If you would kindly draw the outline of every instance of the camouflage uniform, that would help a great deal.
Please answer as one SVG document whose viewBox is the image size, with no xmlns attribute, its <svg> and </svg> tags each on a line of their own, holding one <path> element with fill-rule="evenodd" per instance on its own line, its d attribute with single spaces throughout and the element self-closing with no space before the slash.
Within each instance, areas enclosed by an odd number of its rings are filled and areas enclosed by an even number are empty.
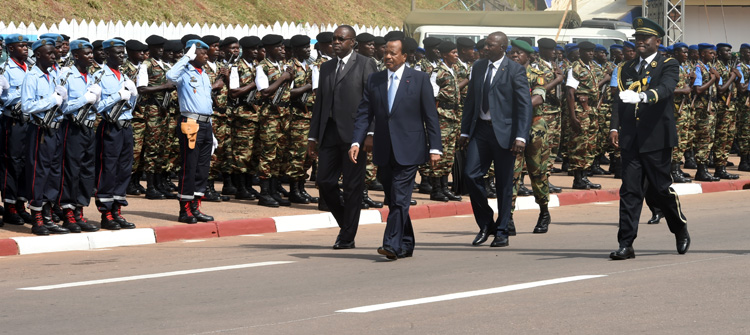
<svg viewBox="0 0 750 335">
<path fill-rule="evenodd" d="M 569 71 L 572 67 L 573 63 L 566 59 L 565 59 L 559 64 L 564 77 L 563 89 L 561 102 L 560 141 L 559 151 L 558 152 L 561 157 L 569 157 L 569 141 L 571 137 L 570 131 L 569 116 L 567 101 L 567 95 L 566 93 L 567 89 L 565 85 L 567 81 L 567 76 Z"/>
<path fill-rule="evenodd" d="M 694 91 L 693 93 L 692 91 L 686 103 L 687 106 L 685 110 L 688 116 L 688 120 L 686 142 L 686 150 L 694 150 L 695 146 L 694 143 L 695 139 L 696 119 L 696 112 L 695 107 L 692 102 L 696 100 Z M 684 65 L 686 70 L 689 75 L 695 73 L 696 65 L 688 62 Z M 692 89 L 693 84 L 691 81 L 689 85 Z"/>
<path fill-rule="evenodd" d="M 165 94 L 169 93 L 162 91 L 157 93 L 145 94 L 141 97 L 145 127 L 141 134 L 143 140 L 142 157 L 142 170 L 148 173 L 160 173 L 165 164 L 167 136 L 164 126 L 166 122 L 166 111 L 161 107 Z M 146 71 L 148 78 L 148 86 L 159 86 L 167 83 L 166 72 L 167 70 L 163 63 L 149 57 L 141 66 L 142 70 Z"/>
<path fill-rule="evenodd" d="M 736 131 L 736 108 L 737 86 L 738 79 L 726 93 L 719 94 L 716 105 L 715 124 L 714 151 L 714 164 L 717 166 L 726 166 L 730 151 Z M 723 81 L 720 85 L 726 84 L 730 77 L 732 69 L 728 65 L 720 61 L 717 64 L 717 71 Z"/>
<path fill-rule="evenodd" d="M 568 150 L 571 169 L 576 170 L 586 170 L 592 165 L 596 152 L 596 142 L 598 134 L 599 124 L 598 114 L 595 107 L 599 99 L 600 94 L 597 88 L 597 83 L 599 79 L 596 75 L 593 64 L 587 67 L 580 59 L 573 64 L 572 70 L 573 76 L 579 83 L 575 93 L 576 100 L 576 107 L 575 114 L 580 123 L 581 129 L 580 133 L 574 134 L 571 126 Z M 587 100 L 588 109 L 585 110 L 581 102 Z"/>
<path fill-rule="evenodd" d="M 212 157 L 209 175 L 209 180 L 221 180 L 222 173 L 227 173 L 231 170 L 232 148 L 230 121 L 232 117 L 232 111 L 228 105 L 228 82 L 221 89 L 212 91 L 214 112 L 212 116 L 212 121 L 213 133 L 218 143 L 218 147 L 214 151 Z M 218 80 L 219 64 L 215 64 L 216 71 L 207 63 L 203 68 L 212 84 Z"/>
<path fill-rule="evenodd" d="M 143 103 L 144 99 L 141 96 L 140 102 L 134 108 L 132 112 L 132 117 L 131 124 L 133 132 L 133 150 L 134 158 L 132 166 L 132 172 L 138 172 L 143 171 L 142 164 L 142 150 L 144 137 L 143 136 L 146 127 L 143 115 Z M 127 59 L 121 67 L 122 73 L 134 80 L 136 79 L 139 68 Z M 89 68 L 89 74 L 95 67 L 100 69 L 95 61 Z"/>
<path fill-rule="evenodd" d="M 608 82 L 604 87 L 603 93 L 603 97 L 600 98 L 602 102 L 600 107 L 598 110 L 598 116 L 599 130 L 597 138 L 597 153 L 602 154 L 606 152 L 612 152 L 614 148 L 609 143 L 609 137 L 612 106 L 613 99 L 612 96 L 612 91 Z M 607 75 L 611 76 L 613 71 L 616 70 L 616 65 L 612 62 L 608 62 L 601 66 L 602 75 L 598 79 L 602 79 Z"/>
<path fill-rule="evenodd" d="M 284 135 L 289 125 L 289 103 L 290 93 L 288 89 L 289 84 L 285 83 L 277 88 L 285 91 L 281 97 L 278 107 L 271 104 L 275 94 L 267 98 L 263 99 L 263 104 L 260 110 L 259 115 L 258 140 L 259 140 L 258 165 L 258 177 L 263 180 L 280 176 L 283 157 L 283 150 L 286 148 Z M 281 75 L 284 69 L 285 64 L 279 63 L 278 67 L 267 58 L 258 63 L 268 79 L 269 84 L 274 83 Z"/>
<path fill-rule="evenodd" d="M 688 134 L 691 123 L 689 109 L 690 99 L 690 95 L 678 95 L 674 101 L 675 107 L 674 111 L 678 138 L 678 146 L 673 149 L 672 162 L 680 162 L 688 146 Z M 680 69 L 679 77 L 677 85 L 677 89 L 681 89 L 688 83 L 690 75 L 689 70 L 686 66 L 682 65 Z"/>
<path fill-rule="evenodd" d="M 306 163 L 308 136 L 312 114 L 312 107 L 314 102 L 314 98 L 311 90 L 308 94 L 304 94 L 291 101 L 291 114 L 287 136 L 287 146 L 284 153 L 287 156 L 285 160 L 287 169 L 280 171 L 286 173 L 290 180 L 295 181 L 299 181 L 304 180 L 306 171 L 310 167 Z M 295 59 L 291 59 L 288 65 L 293 67 L 295 71 L 295 75 L 293 80 L 295 89 L 306 85 L 312 85 L 312 65 L 304 64 Z"/>
<path fill-rule="evenodd" d="M 550 150 L 548 139 L 548 128 L 544 116 L 543 104 L 533 108 L 533 117 L 531 127 L 529 133 L 529 140 L 525 148 L 523 153 L 516 156 L 514 168 L 514 181 L 512 201 L 512 209 L 515 208 L 515 203 L 524 165 L 526 166 L 530 179 L 536 203 L 540 205 L 547 205 L 549 201 L 548 172 L 547 173 Z M 540 95 L 543 99 L 546 95 L 546 91 L 544 87 L 546 83 L 544 72 L 529 65 L 525 67 L 531 91 L 531 95 Z"/>
<path fill-rule="evenodd" d="M 695 116 L 696 120 L 695 127 L 695 139 L 694 143 L 695 151 L 695 159 L 697 164 L 708 164 L 708 158 L 714 142 L 715 110 L 716 91 L 713 85 L 706 91 L 695 99 Z M 709 68 L 703 63 L 699 61 L 697 65 L 696 71 L 700 71 L 702 76 L 702 81 L 701 86 L 706 84 L 711 79 Z"/>
<path fill-rule="evenodd" d="M 233 117 L 231 121 L 232 137 L 232 152 L 233 158 L 231 171 L 236 174 L 254 173 L 253 153 L 255 146 L 255 141 L 257 136 L 258 118 L 258 110 L 260 107 L 255 102 L 260 102 L 259 91 L 247 93 L 255 95 L 255 99 L 252 103 L 247 101 L 249 96 L 241 96 L 233 112 Z M 255 63 L 248 64 L 244 59 L 240 59 L 236 64 L 239 80 L 240 87 L 249 85 L 255 81 Z"/>
<path fill-rule="evenodd" d="M 460 131 L 460 126 L 461 114 L 459 110 L 460 94 L 457 75 L 453 68 L 450 68 L 442 61 L 435 70 L 436 82 L 439 87 L 439 91 L 436 100 L 440 126 L 443 154 L 438 162 L 431 170 L 430 177 L 440 177 L 449 175 L 452 171 L 454 161 L 455 147 Z"/>
<path fill-rule="evenodd" d="M 181 168 L 179 158 L 180 158 L 179 141 L 177 136 L 180 113 L 177 90 L 173 90 L 168 93 L 171 98 L 166 114 L 166 118 L 163 127 L 166 135 L 165 150 L 165 155 L 163 171 L 168 172 L 176 172 Z M 170 64 L 165 63 L 167 71 L 172 67 Z"/>
<path fill-rule="evenodd" d="M 89 75 L 92 75 L 103 68 L 101 66 L 95 61 L 89 66 L 88 71 Z M 106 64 L 106 62 L 102 64 L 102 65 Z"/>
<path fill-rule="evenodd" d="M 746 155 L 750 154 L 750 107 L 748 104 L 748 100 L 750 97 L 750 92 L 746 91 L 738 92 L 737 113 L 737 135 L 738 145 L 740 149 L 740 155 Z M 738 67 L 743 75 L 746 83 L 750 80 L 750 65 L 742 63 L 739 63 Z"/>
<path fill-rule="evenodd" d="M 557 156 L 560 142 L 561 120 L 561 99 L 558 97 L 558 90 L 562 91 L 563 86 L 559 86 L 545 92 L 546 96 L 542 105 L 543 117 L 548 129 L 547 132 L 547 139 L 550 151 L 549 155 L 547 172 L 551 171 Z M 545 83 L 549 83 L 555 79 L 554 69 L 548 65 L 544 60 L 537 63 L 538 67 L 544 74 Z M 563 92 L 559 92 L 561 97 Z"/>
<path fill-rule="evenodd" d="M 433 65 L 426 57 L 419 60 L 414 68 L 426 73 L 431 76 L 436 69 L 436 65 Z M 426 177 L 432 176 L 432 170 L 430 166 L 429 162 L 419 166 L 419 172 L 421 176 Z"/>
</svg>

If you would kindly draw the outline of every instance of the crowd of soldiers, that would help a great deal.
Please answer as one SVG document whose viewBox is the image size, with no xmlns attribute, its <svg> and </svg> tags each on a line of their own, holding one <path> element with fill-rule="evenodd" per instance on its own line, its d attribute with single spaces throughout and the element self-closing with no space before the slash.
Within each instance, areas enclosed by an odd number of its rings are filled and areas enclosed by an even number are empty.
<svg viewBox="0 0 750 335">
<path fill-rule="evenodd" d="M 320 65 L 334 56 L 331 31 L 316 35 L 316 57 L 311 57 L 311 38 L 300 34 L 284 40 L 280 35 L 229 37 L 187 35 L 176 41 L 152 34 L 143 42 L 118 38 L 90 42 L 84 37 L 72 41 L 65 35 L 45 34 L 33 43 L 24 35 L 10 34 L 4 40 L 8 56 L 0 77 L 3 116 L 1 125 L 3 224 L 32 224 L 32 232 L 39 235 L 98 230 L 82 213 L 93 196 L 102 215 L 102 229 L 124 229 L 136 227 L 122 217 L 121 206 L 127 206 L 125 195 L 144 195 L 146 199 L 178 199 L 172 179 L 181 172 L 178 118 L 182 113 L 174 82 L 167 80 L 167 72 L 184 54 L 187 41 L 200 40 L 208 46 L 206 72 L 212 84 L 214 146 L 208 183 L 200 199 L 188 205 L 194 217 L 203 221 L 210 217 L 200 214 L 199 201 L 256 200 L 260 206 L 274 207 L 314 203 L 323 211 L 327 206 L 305 191 L 306 179 L 315 180 L 316 162 L 307 155 L 308 133 Z M 606 47 L 588 42 L 560 46 L 553 39 L 540 38 L 535 48 L 530 38 L 518 38 L 511 43 L 506 56 L 526 67 L 534 111 L 529 143 L 516 161 L 514 195 L 533 195 L 542 212 L 534 232 L 545 233 L 550 220 L 547 208 L 550 193 L 562 190 L 548 181 L 551 173 L 566 172 L 574 177 L 572 189 L 601 189 L 587 177 L 609 174 L 619 177 L 619 151 L 608 142 L 613 102 L 624 88 L 617 85 L 618 65 L 637 56 L 636 46 L 632 42 Z M 726 170 L 733 142 L 739 149 L 741 171 L 750 171 L 750 96 L 745 78 L 750 78 L 750 45 L 742 44 L 739 57 L 733 56 L 730 44 L 688 46 L 680 42 L 662 50 L 681 63 L 680 81 L 675 94 L 679 147 L 674 149 L 672 174 L 675 183 L 691 182 L 691 176 L 681 170 L 681 166 L 698 169 L 694 179 L 700 181 L 739 178 Z M 427 36 L 421 49 L 415 40 L 407 38 L 417 52 L 410 54 L 406 65 L 430 74 L 440 121 L 443 155 L 438 165 L 420 167 L 420 182 L 415 189 L 436 201 L 460 201 L 465 189 L 461 184 L 462 150 L 456 146 L 472 63 L 484 56 L 484 42 L 462 37 L 453 42 Z M 356 38 L 356 53 L 375 59 L 379 70 L 383 70 L 384 38 L 361 32 Z M 368 190 L 383 190 L 369 155 L 363 208 L 384 206 L 367 195 Z M 532 191 L 522 185 L 525 173 L 530 177 Z M 493 198 L 492 173 L 491 169 L 486 181 Z M 180 222 L 193 223 L 197 220 L 185 217 L 181 211 Z M 125 129 L 133 135 L 112 135 Z M 214 181 L 222 181 L 221 191 L 215 188 Z M 35 57 L 27 57 L 30 47 Z M 608 172 L 600 164 L 609 164 Z"/>
</svg>

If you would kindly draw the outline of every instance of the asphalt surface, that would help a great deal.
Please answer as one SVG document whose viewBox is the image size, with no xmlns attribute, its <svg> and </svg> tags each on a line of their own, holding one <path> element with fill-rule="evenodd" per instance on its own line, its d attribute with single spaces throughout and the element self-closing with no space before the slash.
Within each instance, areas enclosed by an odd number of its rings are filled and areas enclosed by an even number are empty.
<svg viewBox="0 0 750 335">
<path fill-rule="evenodd" d="M 635 243 L 636 259 L 610 262 L 608 255 L 616 246 L 618 202 L 599 203 L 551 208 L 553 224 L 546 235 L 531 234 L 538 213 L 524 210 L 515 214 L 519 235 L 511 238 L 508 248 L 472 247 L 470 243 L 477 231 L 472 217 L 462 216 L 414 221 L 418 248 L 412 258 L 388 261 L 374 251 L 381 243 L 384 225 L 360 226 L 356 250 L 330 250 L 336 234 L 335 229 L 177 242 L 103 250 L 17 256 L 0 258 L 0 334 L 392 334 L 457 334 L 480 333 L 519 334 L 581 334 L 636 333 L 661 334 L 747 334 L 750 330 L 747 279 L 750 275 L 747 223 L 749 214 L 750 190 L 681 196 L 693 243 L 687 255 L 678 255 L 666 224 L 645 225 L 651 213 L 643 211 L 639 237 Z M 371 312 L 356 308 L 401 302 L 401 307 L 375 306 Z"/>
</svg>

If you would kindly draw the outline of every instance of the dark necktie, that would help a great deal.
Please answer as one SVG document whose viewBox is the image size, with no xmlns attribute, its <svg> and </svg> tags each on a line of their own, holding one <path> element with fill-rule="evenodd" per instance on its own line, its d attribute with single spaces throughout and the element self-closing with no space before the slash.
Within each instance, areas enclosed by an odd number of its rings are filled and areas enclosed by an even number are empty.
<svg viewBox="0 0 750 335">
<path fill-rule="evenodd" d="M 645 59 L 641 61 L 638 73 L 640 77 L 641 76 L 642 76 L 645 71 L 647 64 L 646 60 Z"/>
<path fill-rule="evenodd" d="M 492 76 L 492 72 L 494 67 L 494 64 L 490 63 L 484 83 L 482 93 L 483 94 L 482 101 L 482 111 L 484 112 L 488 112 L 489 110 L 489 93 L 491 85 Z"/>
<path fill-rule="evenodd" d="M 337 68 L 336 78 L 336 82 L 338 82 L 340 80 L 343 73 L 344 68 L 345 64 L 343 60 L 339 60 L 339 65 Z"/>
</svg>

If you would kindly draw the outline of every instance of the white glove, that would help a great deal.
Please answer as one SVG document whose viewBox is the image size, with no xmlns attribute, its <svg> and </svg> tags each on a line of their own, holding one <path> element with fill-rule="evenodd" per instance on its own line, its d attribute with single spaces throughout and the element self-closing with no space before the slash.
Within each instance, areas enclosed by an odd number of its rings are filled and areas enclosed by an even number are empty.
<svg viewBox="0 0 750 335">
<path fill-rule="evenodd" d="M 630 104 L 636 104 L 640 102 L 641 100 L 639 94 L 635 92 L 632 90 L 624 90 L 626 91 L 621 91 L 619 94 L 620 99 L 625 103 Z"/>
<path fill-rule="evenodd" d="M 55 93 L 56 93 L 61 96 L 63 100 L 66 100 L 67 98 L 67 89 L 64 87 L 60 85 L 57 85 L 55 88 Z"/>
<path fill-rule="evenodd" d="M 131 92 L 126 89 L 122 89 L 119 91 L 118 92 L 121 98 L 121 100 L 129 100 L 131 96 Z"/>
<path fill-rule="evenodd" d="M 213 139 L 212 144 L 212 148 L 211 152 L 213 156 L 214 151 L 218 148 L 218 141 L 216 137 L 212 134 Z"/>
<path fill-rule="evenodd" d="M 84 94 L 84 97 L 89 104 L 93 104 L 98 100 L 98 96 L 93 93 L 89 91 Z"/>
<path fill-rule="evenodd" d="M 185 56 L 187 56 L 190 61 L 193 61 L 195 59 L 196 55 L 196 51 L 197 47 L 194 43 L 184 55 Z"/>
<path fill-rule="evenodd" d="M 7 79 L 4 75 L 0 75 L 0 92 L 4 90 L 8 90 L 10 87 L 9 83 Z"/>
<path fill-rule="evenodd" d="M 101 96 L 102 89 L 101 88 L 98 84 L 93 84 L 88 88 L 88 92 L 89 92 L 99 97 Z"/>
<path fill-rule="evenodd" d="M 56 106 L 58 106 L 62 104 L 64 100 L 63 97 L 56 92 L 51 95 L 54 97 L 56 101 L 55 100 Z"/>
<path fill-rule="evenodd" d="M 138 92 L 135 83 L 131 80 L 126 80 L 123 87 L 130 91 L 132 96 L 137 96 L 138 94 Z"/>
</svg>

